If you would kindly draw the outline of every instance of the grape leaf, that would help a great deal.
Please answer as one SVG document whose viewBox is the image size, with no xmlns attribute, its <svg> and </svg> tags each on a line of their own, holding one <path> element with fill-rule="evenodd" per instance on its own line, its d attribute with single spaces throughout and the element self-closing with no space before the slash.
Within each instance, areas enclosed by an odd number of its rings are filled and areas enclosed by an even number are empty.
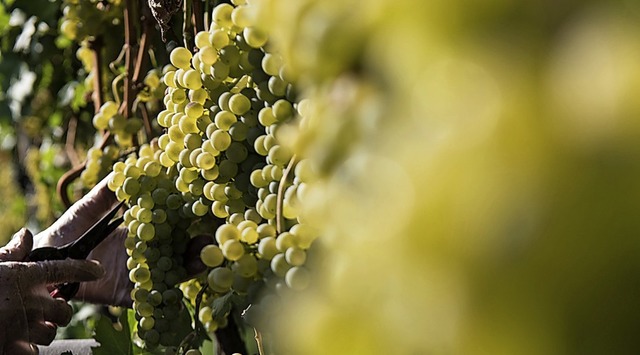
<svg viewBox="0 0 640 355">
<path fill-rule="evenodd" d="M 229 292 L 221 297 L 215 299 L 212 304 L 213 312 L 213 319 L 219 320 L 226 316 L 231 310 L 233 304 L 237 302 L 240 297 L 233 292 Z"/>
<path fill-rule="evenodd" d="M 93 355 L 110 355 L 115 354 L 130 355 L 134 355 L 131 333 L 130 329 L 128 316 L 126 312 L 123 312 L 119 319 L 119 321 L 123 329 L 119 331 L 114 328 L 112 323 L 108 317 L 103 316 L 97 321 L 94 339 L 101 344 L 99 347 L 93 349 Z"/>
</svg>

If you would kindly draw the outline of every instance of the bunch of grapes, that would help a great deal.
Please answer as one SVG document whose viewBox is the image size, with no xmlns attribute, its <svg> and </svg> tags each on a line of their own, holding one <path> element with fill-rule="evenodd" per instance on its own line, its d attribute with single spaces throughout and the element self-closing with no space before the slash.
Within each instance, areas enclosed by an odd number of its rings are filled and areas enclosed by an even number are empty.
<svg viewBox="0 0 640 355">
<path fill-rule="evenodd" d="M 305 111 L 305 101 L 297 100 L 295 90 L 279 55 L 268 50 L 266 33 L 252 26 L 254 8 L 237 2 L 235 6 L 223 3 L 214 8 L 212 27 L 195 35 L 196 53 L 180 46 L 170 53 L 171 67 L 166 69 L 162 81 L 167 87 L 163 100 L 165 107 L 157 116 L 157 123 L 165 131 L 152 145 L 144 145 L 123 162 L 116 163 L 109 186 L 121 201 L 127 201 L 129 208 L 124 216 L 130 233 L 126 241 L 131 281 L 135 283 L 132 297 L 138 321 L 138 334 L 149 349 L 159 345 L 174 347 L 182 340 L 174 318 L 189 311 L 181 302 L 184 296 L 195 306 L 198 293 L 203 296 L 196 316 L 209 333 L 226 326 L 229 307 L 220 307 L 219 300 L 241 299 L 244 305 L 258 302 L 255 290 L 266 284 L 274 290 L 307 288 L 310 276 L 305 266 L 307 252 L 318 232 L 300 221 L 298 210 L 304 196 L 305 184 L 312 176 L 308 163 L 294 155 L 287 142 Z M 183 266 L 183 256 L 189 238 L 202 234 L 210 235 L 212 243 L 201 250 L 200 259 L 209 268 L 205 276 L 179 286 L 188 276 Z"/>
<path fill-rule="evenodd" d="M 110 29 L 121 24 L 122 12 L 121 0 L 96 1 L 92 0 L 65 0 L 63 7 L 63 17 L 59 20 L 60 33 L 70 40 L 74 40 L 80 42 L 88 37 L 96 36 L 105 33 L 109 33 Z"/>
<path fill-rule="evenodd" d="M 119 105 L 113 101 L 106 101 L 100 108 L 93 118 L 93 124 L 97 131 L 109 131 L 111 136 L 103 148 L 93 147 L 88 150 L 85 167 L 80 176 L 84 186 L 91 187 L 93 186 L 111 171 L 114 164 L 120 157 L 121 153 L 125 150 L 133 147 L 133 138 L 136 133 L 140 131 L 142 124 L 141 119 L 133 117 L 126 119 L 122 114 L 118 113 Z"/>
</svg>

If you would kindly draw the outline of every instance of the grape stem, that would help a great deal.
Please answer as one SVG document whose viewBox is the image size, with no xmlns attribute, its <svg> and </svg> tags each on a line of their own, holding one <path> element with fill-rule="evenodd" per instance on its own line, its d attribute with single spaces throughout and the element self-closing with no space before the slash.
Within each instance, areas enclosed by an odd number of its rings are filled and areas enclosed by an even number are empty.
<svg viewBox="0 0 640 355">
<path fill-rule="evenodd" d="M 117 87 L 120 81 L 125 77 L 126 73 L 121 73 L 113 79 L 111 86 L 113 97 L 114 95 L 114 101 L 119 105 L 122 103 Z M 118 112 L 122 112 L 123 108 L 121 105 Z"/>
<path fill-rule="evenodd" d="M 279 234 L 283 232 L 284 217 L 283 216 L 283 206 L 284 194 L 286 182 L 291 171 L 294 165 L 296 160 L 296 156 L 294 155 L 289 162 L 287 166 L 284 171 L 278 187 L 277 195 L 276 214 L 276 225 L 277 233 Z"/>
<path fill-rule="evenodd" d="M 182 341 L 178 347 L 178 354 L 183 354 L 187 352 L 193 345 L 193 341 L 197 338 L 199 334 L 205 334 L 206 337 L 206 331 L 203 326 L 198 317 L 200 310 L 202 299 L 206 291 L 207 287 L 203 286 L 196 296 L 195 302 L 194 319 L 195 327 L 194 331 L 190 332 Z"/>
<path fill-rule="evenodd" d="M 147 108 L 145 104 L 140 102 L 139 106 L 140 112 L 142 119 L 146 135 L 148 138 L 152 136 L 152 129 L 150 120 Z"/>
<path fill-rule="evenodd" d="M 93 70 L 93 91 L 92 98 L 94 106 L 94 112 L 98 113 L 101 106 L 103 102 L 102 91 L 102 58 L 100 54 L 103 44 L 102 36 L 99 36 L 89 42 L 89 47 L 92 52 L 93 59 L 94 63 Z"/>
<path fill-rule="evenodd" d="M 78 119 L 76 115 L 72 115 L 69 121 L 67 128 L 66 138 L 65 145 L 65 150 L 68 157 L 71 163 L 71 166 L 76 166 L 80 164 L 80 160 L 74 146 L 75 146 Z"/>
<path fill-rule="evenodd" d="M 197 0 L 193 1 L 192 8 L 192 14 L 191 18 L 193 26 L 194 32 L 194 38 L 197 33 L 204 30 L 204 25 L 203 20 L 204 16 L 202 6 L 202 2 Z"/>
<path fill-rule="evenodd" d="M 133 58 L 135 55 L 133 26 L 134 24 L 133 17 L 135 0 L 126 0 L 123 14 L 124 20 L 125 42 L 124 48 L 125 50 L 125 62 L 126 74 L 124 82 L 124 91 L 123 95 L 124 107 L 124 117 L 129 118 L 131 114 L 134 93 L 132 92 L 133 84 L 133 76 L 135 71 Z"/>
<path fill-rule="evenodd" d="M 61 176 L 56 187 L 56 192 L 61 201 L 65 207 L 65 208 L 69 208 L 72 204 L 67 190 L 69 185 L 76 179 L 80 176 L 86 165 L 86 161 L 82 163 L 82 164 L 71 169 Z M 106 131 L 102 136 L 102 141 L 99 147 L 102 150 L 107 144 L 111 136 L 109 131 Z"/>
<path fill-rule="evenodd" d="M 254 329 L 254 334 L 255 334 L 254 338 L 255 338 L 259 354 L 260 355 L 264 355 L 265 353 L 263 344 L 262 337 L 261 333 L 255 328 Z"/>
<path fill-rule="evenodd" d="M 191 9 L 191 1 L 184 1 L 183 4 L 184 5 L 183 12 L 183 39 L 184 47 L 187 48 L 191 51 L 194 47 L 191 42 L 193 35 L 190 34 L 189 31 L 191 23 L 190 19 Z"/>
</svg>

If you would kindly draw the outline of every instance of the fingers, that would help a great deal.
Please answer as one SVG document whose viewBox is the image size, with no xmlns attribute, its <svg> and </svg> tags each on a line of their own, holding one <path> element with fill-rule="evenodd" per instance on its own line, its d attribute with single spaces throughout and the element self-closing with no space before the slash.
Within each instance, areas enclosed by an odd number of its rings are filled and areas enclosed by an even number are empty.
<svg viewBox="0 0 640 355">
<path fill-rule="evenodd" d="M 87 194 L 74 204 L 53 224 L 35 237 L 35 241 L 36 247 L 46 246 L 44 245 L 57 246 L 63 245 L 79 237 L 117 204 L 118 202 L 114 193 L 108 189 L 107 183 L 111 175 L 109 175 L 101 181 Z"/>
<path fill-rule="evenodd" d="M 57 330 L 57 327 L 52 323 L 44 321 L 35 322 L 29 325 L 29 341 L 36 344 L 43 345 L 49 345 L 55 338 Z"/>
<path fill-rule="evenodd" d="M 28 254 L 32 249 L 33 245 L 33 237 L 31 233 L 28 229 L 24 228 L 19 231 L 15 233 L 10 242 L 4 247 L 0 249 L 0 261 L 21 261 L 25 259 Z"/>
<path fill-rule="evenodd" d="M 54 324 L 58 326 L 66 326 L 70 321 L 72 317 L 73 313 L 72 307 L 62 298 L 48 299 L 44 305 L 43 303 L 43 316 L 45 320 Z"/>
<path fill-rule="evenodd" d="M 60 260 L 46 261 L 34 263 L 29 263 L 26 272 L 27 282 L 34 284 L 58 284 L 68 282 L 80 282 L 96 280 L 104 275 L 104 270 L 99 263 L 94 261 L 69 259 L 65 260 Z"/>
<path fill-rule="evenodd" d="M 15 341 L 6 345 L 4 354 L 19 355 L 35 355 L 39 354 L 38 348 L 34 345 L 25 341 Z"/>
</svg>

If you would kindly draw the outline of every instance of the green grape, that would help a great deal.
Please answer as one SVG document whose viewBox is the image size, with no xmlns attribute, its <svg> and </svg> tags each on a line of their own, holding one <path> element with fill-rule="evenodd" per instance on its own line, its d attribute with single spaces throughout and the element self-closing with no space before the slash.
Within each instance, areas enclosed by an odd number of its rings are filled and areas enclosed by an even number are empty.
<svg viewBox="0 0 640 355">
<path fill-rule="evenodd" d="M 135 288 L 130 292 L 131 298 L 134 302 L 139 303 L 145 302 L 150 294 L 147 290 L 140 288 Z"/>
<path fill-rule="evenodd" d="M 222 252 L 226 259 L 233 261 L 239 260 L 243 256 L 245 252 L 244 247 L 241 242 L 235 239 L 229 239 L 223 243 L 221 248 Z"/>
<path fill-rule="evenodd" d="M 265 107 L 260 110 L 258 116 L 258 120 L 263 126 L 267 127 L 277 122 L 277 120 L 273 113 L 273 109 L 270 107 Z"/>
<path fill-rule="evenodd" d="M 150 208 L 140 208 L 140 209 L 137 214 L 136 217 L 141 223 L 150 223 L 152 220 L 153 214 Z M 140 203 L 140 199 L 142 199 L 142 197 L 140 197 L 138 205 L 143 205 Z M 153 204 L 152 200 L 151 201 Z"/>
<path fill-rule="evenodd" d="M 219 245 L 223 245 L 226 241 L 231 240 L 238 240 L 240 237 L 240 232 L 236 226 L 231 224 L 225 224 L 217 228 L 215 234 L 215 238 Z"/>
<path fill-rule="evenodd" d="M 212 212 L 216 217 L 220 218 L 224 218 L 228 216 L 229 214 L 226 210 L 225 206 L 225 202 L 215 200 L 212 204 L 211 208 Z"/>
<path fill-rule="evenodd" d="M 217 184 L 216 182 L 211 188 L 211 194 L 213 197 L 215 201 L 225 202 L 229 199 L 226 193 L 225 192 L 226 185 L 222 184 Z"/>
<path fill-rule="evenodd" d="M 286 250 L 285 254 L 285 258 L 288 264 L 292 265 L 293 266 L 300 266 L 304 264 L 306 260 L 306 256 L 307 256 L 305 251 L 299 248 L 295 247 L 291 247 Z"/>
<path fill-rule="evenodd" d="M 231 5 L 223 3 L 215 7 L 212 14 L 212 21 L 216 23 L 218 26 L 223 27 L 230 28 L 232 25 L 231 15 L 233 11 L 234 7 Z"/>
<path fill-rule="evenodd" d="M 202 86 L 202 81 L 198 72 L 192 69 L 188 69 L 185 73 L 183 77 L 184 82 L 184 86 L 189 89 L 194 90 L 200 89 Z"/>
<path fill-rule="evenodd" d="M 154 318 L 150 316 L 151 317 L 143 317 L 139 322 L 139 326 L 140 328 L 146 330 L 152 330 L 155 324 L 155 320 Z"/>
<path fill-rule="evenodd" d="M 202 152 L 197 156 L 196 161 L 196 165 L 201 169 L 205 170 L 209 170 L 214 167 L 216 163 L 216 158 L 211 154 L 206 152 Z"/>
<path fill-rule="evenodd" d="M 229 111 L 223 110 L 216 114 L 214 120 L 215 124 L 220 130 L 224 131 L 228 131 L 231 127 L 231 126 L 237 122 L 237 118 L 235 114 Z"/>
<path fill-rule="evenodd" d="M 231 19 L 234 25 L 241 28 L 244 28 L 251 25 L 253 23 L 253 19 L 251 17 L 251 9 L 245 6 L 239 6 L 234 8 L 231 14 Z"/>
<path fill-rule="evenodd" d="M 200 103 L 196 102 L 191 102 L 186 105 L 184 113 L 190 118 L 196 119 L 202 115 L 204 111 L 204 107 Z"/>
<path fill-rule="evenodd" d="M 279 277 L 284 278 L 287 273 L 292 267 L 292 266 L 288 264 L 285 258 L 285 255 L 280 253 L 273 256 L 271 260 L 271 269 L 275 275 Z"/>
<path fill-rule="evenodd" d="M 226 91 L 226 92 L 221 93 L 218 98 L 218 108 L 221 110 L 230 111 L 229 106 L 229 101 L 231 97 L 233 94 L 230 92 Z"/>
<path fill-rule="evenodd" d="M 157 345 L 159 343 L 160 339 L 160 335 L 156 330 L 152 329 L 147 331 L 143 337 L 146 345 L 149 346 Z"/>
<path fill-rule="evenodd" d="M 224 151 L 230 146 L 231 142 L 231 137 L 228 132 L 222 130 L 218 130 L 212 133 L 211 139 L 213 147 L 218 151 Z"/>
<path fill-rule="evenodd" d="M 228 65 L 221 61 L 216 61 L 211 67 L 211 76 L 215 79 L 220 80 L 224 80 L 229 76 L 230 68 Z"/>
<path fill-rule="evenodd" d="M 194 201 L 194 203 L 192 206 L 192 210 L 193 214 L 200 217 L 205 215 L 208 211 L 209 209 L 208 205 L 201 203 L 203 202 L 198 201 Z"/>
<path fill-rule="evenodd" d="M 262 59 L 262 63 L 261 64 L 263 69 L 265 73 L 271 76 L 277 76 L 282 66 L 282 58 L 278 55 L 270 53 L 266 53 Z"/>
<path fill-rule="evenodd" d="M 257 274 L 258 269 L 257 262 L 256 258 L 250 254 L 244 254 L 232 264 L 232 268 L 233 272 L 234 272 L 242 277 L 248 278 L 253 276 Z"/>
<path fill-rule="evenodd" d="M 215 49 L 220 49 L 228 45 L 230 41 L 230 39 L 228 35 L 224 30 L 220 29 L 216 29 L 212 28 L 209 39 L 212 45 Z"/>
<path fill-rule="evenodd" d="M 268 260 L 272 260 L 274 256 L 278 254 L 278 250 L 276 246 L 276 239 L 271 236 L 267 236 L 261 238 L 258 245 L 258 252 L 262 258 Z"/>
<path fill-rule="evenodd" d="M 148 241 L 152 240 L 155 236 L 155 228 L 153 224 L 149 223 L 140 223 L 140 225 L 138 226 L 136 234 L 141 240 Z"/>
<path fill-rule="evenodd" d="M 134 178 L 130 177 L 127 177 L 124 181 L 122 186 L 122 190 L 128 195 L 130 196 L 134 195 L 138 193 L 140 189 L 140 185 L 138 181 Z"/>
<path fill-rule="evenodd" d="M 238 63 L 240 58 L 239 57 L 240 54 L 238 49 L 235 45 L 231 44 L 224 47 L 219 50 L 219 56 L 220 60 L 231 68 L 235 67 Z"/>
<path fill-rule="evenodd" d="M 217 62 L 218 58 L 218 54 L 216 50 L 216 49 L 211 46 L 206 46 L 202 48 L 201 48 L 199 52 L 200 54 L 200 58 L 202 63 L 210 67 L 211 66 Z"/>
<path fill-rule="evenodd" d="M 233 141 L 227 149 L 226 154 L 227 158 L 231 161 L 235 163 L 240 163 L 246 159 L 248 155 L 248 151 L 244 144 Z"/>
<path fill-rule="evenodd" d="M 252 228 L 248 228 L 243 230 L 242 231 L 240 239 L 244 242 L 248 244 L 253 244 L 257 242 L 259 238 L 259 235 L 256 229 Z"/>
<path fill-rule="evenodd" d="M 253 48 L 260 48 L 264 46 L 268 40 L 268 36 L 265 32 L 254 27 L 246 26 L 243 31 L 243 35 L 247 44 Z"/>
<path fill-rule="evenodd" d="M 283 166 L 287 164 L 292 157 L 292 154 L 290 150 L 280 145 L 274 145 L 269 151 L 268 156 L 269 160 L 275 165 Z"/>
<path fill-rule="evenodd" d="M 306 289 L 310 283 L 310 273 L 305 267 L 295 266 L 290 269 L 286 272 L 285 281 L 287 285 L 292 289 L 299 291 Z"/>
<path fill-rule="evenodd" d="M 212 270 L 208 275 L 207 280 L 208 284 L 214 291 L 219 292 L 224 292 L 228 291 L 231 287 L 233 283 L 233 272 L 229 268 L 223 267 L 217 267 Z"/>
<path fill-rule="evenodd" d="M 183 69 L 187 69 L 190 67 L 190 63 L 192 56 L 191 52 L 187 49 L 182 47 L 177 47 L 171 52 L 170 57 L 171 64 L 178 68 Z"/>
<path fill-rule="evenodd" d="M 197 120 L 194 118 L 189 117 L 185 115 L 180 118 L 178 125 L 179 129 L 185 134 L 189 134 L 198 133 L 199 131 L 197 124 Z"/>
<path fill-rule="evenodd" d="M 284 232 L 277 236 L 276 241 L 276 245 L 277 249 L 281 252 L 284 252 L 288 249 L 292 247 L 296 246 L 296 239 L 294 235 L 289 232 Z"/>
<path fill-rule="evenodd" d="M 205 306 L 200 309 L 200 310 L 198 315 L 199 319 L 202 323 L 206 323 L 212 320 L 213 318 L 213 310 L 210 306 Z"/>
<path fill-rule="evenodd" d="M 256 231 L 258 227 L 259 228 L 258 224 L 262 222 L 262 218 L 255 209 L 251 208 L 246 210 L 244 216 L 245 220 L 249 221 L 253 221 L 256 225 Z"/>
<path fill-rule="evenodd" d="M 244 122 L 240 121 L 233 123 L 229 129 L 229 133 L 234 141 L 243 141 L 247 139 L 248 127 Z"/>
<path fill-rule="evenodd" d="M 242 115 L 246 113 L 251 107 L 251 103 L 249 99 L 242 94 L 238 93 L 231 96 L 229 100 L 229 107 L 232 112 L 237 115 Z"/>
<path fill-rule="evenodd" d="M 268 150 L 265 146 L 266 137 L 269 137 L 265 135 L 260 136 L 255 139 L 254 143 L 254 149 L 259 155 L 266 156 L 268 155 Z"/>
<path fill-rule="evenodd" d="M 209 181 L 211 181 L 216 180 L 219 176 L 219 170 L 218 166 L 214 166 L 210 169 L 205 170 L 201 170 L 201 174 L 203 178 Z"/>
<path fill-rule="evenodd" d="M 277 76 L 272 76 L 268 81 L 268 88 L 270 93 L 277 97 L 283 97 L 286 95 L 287 87 L 288 83 L 287 83 Z"/>
<path fill-rule="evenodd" d="M 108 128 L 111 117 L 106 115 L 102 113 L 97 113 L 93 118 L 92 122 L 95 128 L 99 130 L 104 130 Z"/>
<path fill-rule="evenodd" d="M 201 251 L 200 256 L 203 263 L 208 267 L 216 267 L 222 264 L 224 257 L 220 248 L 215 245 L 211 244 L 204 247 Z"/>
<path fill-rule="evenodd" d="M 229 216 L 228 221 L 231 225 L 232 224 L 236 226 L 239 226 L 240 223 L 244 221 L 244 217 L 242 213 L 234 213 Z M 240 228 L 239 229 L 241 232 Z"/>
<path fill-rule="evenodd" d="M 240 215 L 241 220 L 237 225 L 238 229 L 241 231 L 245 230 L 246 229 L 254 229 L 254 231 L 257 227 L 257 223 L 253 221 L 244 219 L 244 215 L 242 212 Z"/>
<path fill-rule="evenodd" d="M 238 165 L 235 163 L 229 160 L 222 160 L 218 166 L 219 168 L 219 177 L 224 179 L 228 181 L 236 175 L 238 171 Z"/>
<path fill-rule="evenodd" d="M 146 164 L 145 165 L 143 169 L 145 174 L 150 177 L 155 177 L 159 175 L 161 171 L 162 167 L 163 166 L 159 163 L 155 161 L 151 161 Z"/>
<path fill-rule="evenodd" d="M 277 120 L 281 122 L 293 116 L 294 112 L 293 107 L 289 101 L 283 99 L 279 99 L 281 100 L 276 101 L 272 107 L 272 112 L 274 116 Z"/>
<path fill-rule="evenodd" d="M 150 273 L 148 269 L 140 266 L 138 266 L 130 271 L 129 277 L 132 282 L 138 282 L 142 283 L 149 280 L 150 278 Z"/>
</svg>

